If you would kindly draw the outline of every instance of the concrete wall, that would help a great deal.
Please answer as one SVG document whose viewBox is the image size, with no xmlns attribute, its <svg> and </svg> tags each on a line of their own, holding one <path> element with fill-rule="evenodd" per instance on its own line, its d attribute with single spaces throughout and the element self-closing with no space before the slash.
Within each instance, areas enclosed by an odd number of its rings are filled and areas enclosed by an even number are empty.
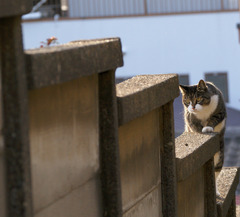
<svg viewBox="0 0 240 217">
<path fill-rule="evenodd" d="M 240 68 L 239 64 L 240 50 L 240 46 L 238 43 L 238 34 L 236 25 L 239 21 L 239 16 L 238 12 L 233 12 L 229 13 L 221 13 L 201 14 L 164 16 L 139 17 L 129 18 L 99 19 L 81 20 L 34 22 L 23 22 L 24 44 L 26 49 L 40 46 L 40 42 L 52 36 L 56 36 L 61 44 L 72 40 L 110 37 L 117 36 L 121 38 L 125 55 L 124 59 L 125 63 L 123 68 L 117 70 L 117 76 L 130 76 L 138 74 L 173 73 L 190 73 L 190 83 L 197 83 L 199 79 L 204 77 L 205 72 L 227 71 L 229 74 L 229 90 L 230 100 L 229 105 L 236 108 L 240 108 L 240 98 L 238 94 L 240 91 L 240 85 L 238 85 Z"/>
<path fill-rule="evenodd" d="M 29 96 L 31 159 L 32 183 L 34 213 L 36 217 L 47 216 L 101 216 L 101 200 L 99 170 L 98 103 L 98 76 L 94 75 L 61 84 L 30 91 Z M 83 201 L 79 205 L 79 201 Z"/>
<path fill-rule="evenodd" d="M 162 216 L 160 210 L 162 210 L 161 203 L 162 205 L 161 196 L 161 165 L 158 163 L 161 161 L 160 156 L 160 140 L 163 140 L 159 135 L 159 121 L 160 119 L 159 110 L 154 110 L 154 111 L 130 122 L 119 128 L 119 138 L 120 160 L 121 179 L 122 189 L 122 198 L 124 217 L 141 216 L 148 216 L 146 215 L 157 217 Z"/>
<path fill-rule="evenodd" d="M 1 176 L 0 181 L 0 190 L 1 194 L 0 201 L 0 207 L 1 207 L 0 211 L 0 215 L 1 217 L 5 217 L 6 216 L 6 212 L 5 208 L 6 204 L 5 205 L 6 201 L 5 188 L 5 182 L 4 178 L 5 173 L 4 168 L 4 162 L 3 155 L 4 157 L 3 149 L 3 145 L 2 136 L 1 134 L 0 141 L 0 178 Z"/>
</svg>

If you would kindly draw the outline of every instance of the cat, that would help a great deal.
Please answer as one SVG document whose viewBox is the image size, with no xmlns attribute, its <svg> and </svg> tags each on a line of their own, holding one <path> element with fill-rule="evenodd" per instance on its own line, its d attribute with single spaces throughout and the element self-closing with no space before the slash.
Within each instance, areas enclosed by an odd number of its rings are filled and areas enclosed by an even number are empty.
<svg viewBox="0 0 240 217">
<path fill-rule="evenodd" d="M 198 84 L 190 86 L 182 85 L 179 86 L 182 94 L 182 102 L 184 106 L 184 114 L 185 128 L 185 132 L 194 132 L 203 133 L 218 132 L 220 140 L 220 151 L 215 154 L 214 158 L 215 176 L 216 180 L 223 166 L 224 156 L 224 136 L 227 116 L 226 109 L 222 93 L 213 83 L 200 80 Z M 216 192 L 218 196 L 220 195 L 216 187 Z"/>
</svg>

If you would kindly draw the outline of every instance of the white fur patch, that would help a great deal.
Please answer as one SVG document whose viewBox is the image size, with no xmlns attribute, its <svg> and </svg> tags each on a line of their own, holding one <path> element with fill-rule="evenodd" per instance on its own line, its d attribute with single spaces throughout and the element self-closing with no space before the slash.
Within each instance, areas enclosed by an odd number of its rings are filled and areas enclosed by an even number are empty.
<svg viewBox="0 0 240 217">
<path fill-rule="evenodd" d="M 203 127 L 202 132 L 204 133 L 208 133 L 213 132 L 213 128 L 209 126 L 205 126 L 207 127 Z"/>
<path fill-rule="evenodd" d="M 217 95 L 213 95 L 211 98 L 210 104 L 205 106 L 202 106 L 198 104 L 196 106 L 196 112 L 194 112 L 195 116 L 200 120 L 203 122 L 207 120 L 210 116 L 216 109 L 218 104 L 219 96 Z"/>
<path fill-rule="evenodd" d="M 196 110 L 200 112 L 201 110 L 202 112 L 203 106 L 199 104 L 198 105 L 197 103 L 195 107 L 196 109 Z"/>
<path fill-rule="evenodd" d="M 187 109 L 188 109 L 188 110 L 191 114 L 193 112 L 192 103 L 190 101 L 190 103 Z"/>
<path fill-rule="evenodd" d="M 188 107 L 188 111 L 191 113 L 195 113 L 194 114 L 197 112 L 201 111 L 202 107 L 200 104 L 196 104 L 195 107 L 196 108 L 193 108 L 192 103 L 191 101 Z"/>
</svg>

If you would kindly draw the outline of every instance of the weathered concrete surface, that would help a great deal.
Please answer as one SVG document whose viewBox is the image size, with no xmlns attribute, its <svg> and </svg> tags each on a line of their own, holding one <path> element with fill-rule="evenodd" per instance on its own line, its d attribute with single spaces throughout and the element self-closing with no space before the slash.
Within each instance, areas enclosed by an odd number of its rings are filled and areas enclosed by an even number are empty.
<svg viewBox="0 0 240 217">
<path fill-rule="evenodd" d="M 161 170 L 159 162 L 160 162 L 160 148 L 159 125 L 159 110 L 155 110 L 124 125 L 119 127 L 119 138 L 120 160 L 121 177 L 122 191 L 122 195 L 123 211 L 124 213 L 131 209 L 135 209 L 140 204 L 145 204 L 142 210 L 144 210 L 146 205 L 143 201 L 146 196 L 155 188 L 159 188 L 159 191 L 161 191 Z M 157 196 L 156 202 L 156 206 L 162 205 Z M 148 209 L 148 204 L 145 209 Z"/>
<path fill-rule="evenodd" d="M 31 0 L 19 0 L 21 1 L 13 0 L 1 0 L 0 3 L 0 18 L 5 17 L 19 16 L 30 12 L 32 8 L 32 4 L 33 4 Z"/>
<path fill-rule="evenodd" d="M 181 182 L 178 183 L 178 217 L 203 217 L 204 215 L 205 209 L 204 205 L 205 200 L 204 196 L 204 189 L 205 187 L 204 182 L 205 184 L 204 178 L 205 180 L 204 173 L 204 169 L 203 167 L 199 169 L 198 169 L 190 176 L 185 180 Z"/>
<path fill-rule="evenodd" d="M 0 207 L 1 207 L 0 211 L 0 215 L 1 217 L 5 217 L 6 215 L 6 200 L 5 177 L 4 159 L 4 153 L 3 142 L 3 138 L 1 134 L 0 136 L 0 196 Z M 0 125 L 2 125 L 2 121 L 0 118 Z"/>
<path fill-rule="evenodd" d="M 101 186 L 99 179 L 92 179 L 75 189 L 72 189 L 69 193 L 60 198 L 56 201 L 48 206 L 44 209 L 40 210 L 36 213 L 35 213 L 34 217 L 82 217 L 80 216 L 87 217 L 102 217 L 102 210 L 101 203 L 102 199 L 100 195 L 101 195 L 100 184 Z"/>
<path fill-rule="evenodd" d="M 37 213 L 64 197 L 74 189 L 78 188 L 91 179 L 97 179 L 99 172 L 100 162 L 99 151 L 98 92 L 98 75 L 96 74 L 68 82 L 39 89 L 31 90 L 29 94 L 30 135 L 31 155 L 31 165 L 33 189 L 34 212 Z"/>
<path fill-rule="evenodd" d="M 185 179 L 189 176 L 195 171 L 199 168 L 211 158 L 219 149 L 219 139 L 217 134 L 204 134 L 185 132 L 180 136 L 176 138 L 175 143 L 176 159 L 177 175 L 178 181 L 181 181 Z"/>
<path fill-rule="evenodd" d="M 100 149 L 101 171 L 101 185 L 103 195 L 102 199 L 103 207 L 103 213 L 108 217 L 122 217 L 122 200 L 121 195 L 120 172 L 119 147 L 118 136 L 117 109 L 116 95 L 115 84 L 115 70 L 112 70 L 101 73 L 98 75 L 99 101 L 99 141 Z"/>
<path fill-rule="evenodd" d="M 214 161 L 214 157 L 213 157 L 205 163 L 204 168 L 204 181 L 205 186 L 204 191 L 205 191 L 204 195 L 205 199 L 205 217 L 215 217 L 217 216 L 216 197 L 215 177 Z"/>
<path fill-rule="evenodd" d="M 28 81 L 28 87 L 31 89 L 39 88 L 72 80 L 81 77 L 114 69 L 123 65 L 123 60 L 121 48 L 121 43 L 119 38 L 111 38 L 109 39 L 104 39 L 81 41 L 72 42 L 67 44 L 51 47 L 42 48 L 30 50 L 25 51 L 26 61 L 27 65 Z"/>
<path fill-rule="evenodd" d="M 148 194 L 137 204 L 132 208 L 125 213 L 124 212 L 123 217 L 149 217 L 147 216 L 156 217 L 162 217 L 162 210 L 160 206 L 159 208 L 159 201 L 161 201 L 161 196 L 162 198 L 161 191 L 158 189 L 160 188 L 157 188 L 153 190 Z"/>
<path fill-rule="evenodd" d="M 163 216 L 177 216 L 177 181 L 176 172 L 175 149 L 175 138 L 174 129 L 173 100 L 160 107 L 160 117 L 159 121 L 160 125 L 161 147 L 160 146 L 161 158 L 161 179 L 162 193 L 164 199 L 162 201 L 162 210 Z"/>
<path fill-rule="evenodd" d="M 235 193 L 239 180 L 239 170 L 238 168 L 230 167 L 228 168 L 223 168 L 221 171 L 217 180 L 217 184 L 220 195 L 220 197 L 217 197 L 217 202 L 218 216 L 223 217 L 225 217 L 227 214 L 229 210 L 229 206 L 230 207 L 233 200 L 235 201 Z"/>
<path fill-rule="evenodd" d="M 28 129 L 28 103 L 26 77 L 25 64 L 22 41 L 21 16 L 11 17 L 0 19 L 0 59 L 1 85 L 1 108 L 3 124 L 2 132 L 4 144 L 4 150 L 3 154 L 5 175 L 3 178 L 5 179 L 6 203 L 8 214 L 6 215 L 13 217 L 17 216 L 32 217 L 30 167 L 29 142 Z M 15 6 L 15 9 L 27 2 L 11 1 L 5 0 L 0 2 L 0 11 L 4 10 L 10 17 L 11 8 L 4 8 L 9 4 Z M 1 5 L 2 3 L 6 4 L 2 9 Z"/>
<path fill-rule="evenodd" d="M 117 92 L 118 110 L 119 115 L 118 119 L 119 125 L 122 125 L 155 109 L 169 102 L 174 99 L 179 95 L 178 78 L 177 74 L 168 74 L 166 75 L 163 74 L 159 75 L 143 75 L 137 76 L 116 85 Z"/>
</svg>

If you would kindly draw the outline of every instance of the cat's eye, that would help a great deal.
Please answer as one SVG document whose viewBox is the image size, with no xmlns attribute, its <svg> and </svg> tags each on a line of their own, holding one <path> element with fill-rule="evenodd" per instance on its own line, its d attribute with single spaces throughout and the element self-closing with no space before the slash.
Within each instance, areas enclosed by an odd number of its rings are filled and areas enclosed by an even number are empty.
<svg viewBox="0 0 240 217">
<path fill-rule="evenodd" d="M 201 102 L 202 100 L 202 98 L 200 97 L 198 97 L 196 98 L 197 102 Z"/>
</svg>

